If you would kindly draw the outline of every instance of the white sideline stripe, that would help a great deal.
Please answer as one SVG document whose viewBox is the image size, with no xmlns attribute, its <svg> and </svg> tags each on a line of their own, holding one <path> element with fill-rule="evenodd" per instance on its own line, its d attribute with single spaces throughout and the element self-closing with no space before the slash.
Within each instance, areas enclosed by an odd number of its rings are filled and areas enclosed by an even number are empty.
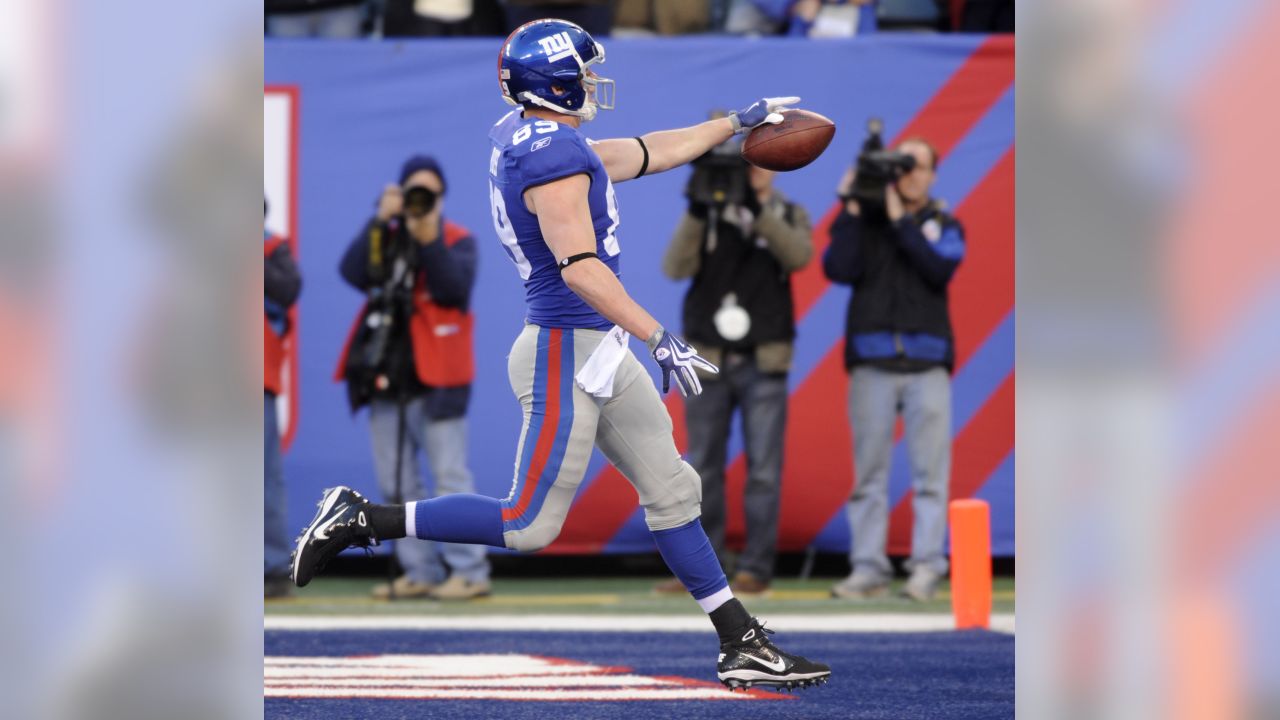
<svg viewBox="0 0 1280 720">
<path fill-rule="evenodd" d="M 696 615 L 678 616 L 652 615 L 613 616 L 551 615 L 501 615 L 434 617 L 424 616 L 305 616 L 271 615 L 264 618 L 264 630 L 297 631 L 381 630 L 465 630 L 521 632 L 549 631 L 562 632 L 710 632 L 711 628 L 705 616 Z M 802 615 L 774 615 L 766 618 L 768 627 L 784 632 L 842 633 L 847 632 L 928 632 L 954 630 L 954 618 L 945 613 L 879 613 L 875 614 Z M 1015 616 L 1011 614 L 993 614 L 990 630 L 1010 634 L 1015 633 Z"/>
<path fill-rule="evenodd" d="M 422 677 L 427 670 L 423 668 L 361 667 L 305 667 L 283 668 L 269 667 L 264 670 L 264 677 L 285 679 L 290 678 L 344 678 L 348 677 L 363 678 L 413 678 Z M 582 674 L 591 670 L 580 667 L 571 667 L 563 669 L 547 669 L 536 673 L 537 675 L 562 677 Z M 486 673 L 456 673 L 435 669 L 434 671 L 447 677 L 470 678 L 493 676 L 495 666 L 491 666 Z"/>
<path fill-rule="evenodd" d="M 514 655 L 479 655 L 471 656 L 449 655 L 382 655 L 371 657 L 309 657 L 275 656 L 264 658 L 264 672 L 268 675 L 275 673 L 324 673 L 336 669 L 356 671 L 417 672 L 429 671 L 449 677 L 490 677 L 496 664 L 504 668 L 504 674 L 508 676 L 535 674 L 567 675 L 588 672 L 606 672 L 605 668 L 576 663 L 552 663 L 540 658 Z"/>
<path fill-rule="evenodd" d="M 526 688 L 569 688 L 602 687 L 679 686 L 679 684 L 654 678 L 634 675 L 615 675 L 605 674 L 558 676 L 469 678 L 465 679 L 439 678 L 424 678 L 419 674 L 405 679 L 377 676 L 364 677 L 349 673 L 336 682 L 328 678 L 305 676 L 283 678 L 268 674 L 264 682 L 266 688 L 390 687 L 401 688 L 497 688 L 509 689 Z"/>
<path fill-rule="evenodd" d="M 483 699 L 555 701 L 560 700 L 586 700 L 597 701 L 630 700 L 761 700 L 745 693 L 734 693 L 725 688 L 664 688 L 571 690 L 423 689 L 344 687 L 327 687 L 321 688 L 290 686 L 265 688 L 265 697 L 316 698 L 344 698 L 351 697 L 417 699 Z"/>
</svg>

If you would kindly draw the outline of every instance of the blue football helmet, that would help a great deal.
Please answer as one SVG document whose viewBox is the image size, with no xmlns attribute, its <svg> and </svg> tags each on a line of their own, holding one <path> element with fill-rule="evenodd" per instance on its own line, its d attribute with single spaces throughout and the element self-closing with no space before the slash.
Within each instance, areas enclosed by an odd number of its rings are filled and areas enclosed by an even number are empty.
<svg viewBox="0 0 1280 720">
<path fill-rule="evenodd" d="M 558 19 L 540 19 L 523 25 L 514 30 L 501 48 L 498 65 L 500 85 L 504 99 L 511 105 L 531 104 L 589 120 L 594 118 L 598 108 L 610 109 L 614 107 L 614 85 L 612 80 L 598 76 L 588 69 L 591 65 L 605 62 L 605 49 L 577 24 Z"/>
</svg>

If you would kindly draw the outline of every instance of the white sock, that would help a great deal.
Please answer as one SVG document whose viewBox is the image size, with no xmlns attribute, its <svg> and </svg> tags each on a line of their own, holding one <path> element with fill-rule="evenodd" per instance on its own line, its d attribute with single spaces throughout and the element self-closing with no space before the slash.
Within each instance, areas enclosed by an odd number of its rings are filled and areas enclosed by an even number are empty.
<svg viewBox="0 0 1280 720">
<path fill-rule="evenodd" d="M 734 597 L 730 588 L 727 586 L 709 596 L 701 599 L 696 599 L 703 611 L 709 614 Z"/>
<path fill-rule="evenodd" d="M 406 536 L 410 538 L 416 538 L 416 509 L 417 501 L 405 503 L 405 522 Z"/>
</svg>

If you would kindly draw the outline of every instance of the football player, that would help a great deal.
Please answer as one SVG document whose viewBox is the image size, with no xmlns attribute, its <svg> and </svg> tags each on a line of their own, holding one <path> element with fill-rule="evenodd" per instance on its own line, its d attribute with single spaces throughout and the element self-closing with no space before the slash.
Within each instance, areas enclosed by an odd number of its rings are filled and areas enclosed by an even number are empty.
<svg viewBox="0 0 1280 720">
<path fill-rule="evenodd" d="M 548 18 L 519 26 L 500 48 L 499 81 L 503 98 L 516 107 L 492 127 L 489 167 L 491 212 L 496 233 L 526 286 L 527 324 L 515 341 L 509 357 L 509 380 L 524 412 L 512 490 L 505 499 L 456 494 L 404 505 L 374 505 L 345 486 L 327 490 L 315 519 L 298 539 L 293 566 L 294 581 L 301 586 L 342 549 L 408 536 L 446 542 L 479 543 L 536 552 L 556 539 L 596 446 L 635 487 L 650 530 L 664 560 L 708 615 L 720 638 L 718 678 L 729 687 L 802 687 L 827 681 L 830 667 L 783 651 L 771 642 L 768 630 L 734 597 L 700 522 L 700 479 L 675 448 L 671 419 L 657 391 L 626 342 L 632 335 L 644 340 L 661 373 L 664 393 L 673 382 L 685 396 L 702 391 L 694 369 L 717 370 L 628 296 L 620 280 L 619 209 L 614 184 L 669 170 L 691 161 L 735 134 L 782 120 L 781 109 L 799 98 L 765 98 L 736 113 L 687 128 L 593 143 L 578 128 L 613 103 L 613 82 L 596 74 L 593 67 L 605 61 L 604 48 L 578 25 Z"/>
</svg>

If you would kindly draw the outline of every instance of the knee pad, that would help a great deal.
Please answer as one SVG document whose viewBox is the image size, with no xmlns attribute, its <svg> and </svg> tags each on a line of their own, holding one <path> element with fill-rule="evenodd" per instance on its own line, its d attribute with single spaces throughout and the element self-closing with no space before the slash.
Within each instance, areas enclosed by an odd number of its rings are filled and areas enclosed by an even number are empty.
<svg viewBox="0 0 1280 720">
<path fill-rule="evenodd" d="M 702 484 L 697 472 L 686 462 L 681 459 L 674 475 L 667 484 L 668 492 L 656 493 L 653 501 L 644 505 L 646 524 L 651 531 L 663 530 L 682 526 L 699 517 L 701 512 Z"/>
</svg>

